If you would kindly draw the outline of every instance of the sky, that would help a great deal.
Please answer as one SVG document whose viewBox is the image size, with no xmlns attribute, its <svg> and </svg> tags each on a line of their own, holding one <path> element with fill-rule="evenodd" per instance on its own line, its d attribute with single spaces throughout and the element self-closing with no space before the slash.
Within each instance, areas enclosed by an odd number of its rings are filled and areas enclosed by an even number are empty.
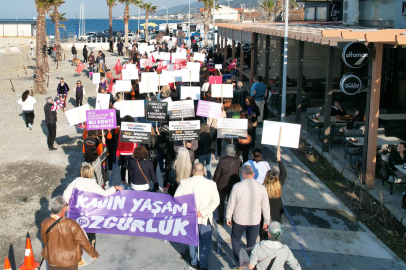
<svg viewBox="0 0 406 270">
<path fill-rule="evenodd" d="M 79 9 L 80 3 L 84 2 L 85 6 L 85 17 L 89 19 L 96 18 L 108 18 L 108 7 L 105 0 L 65 0 L 65 3 L 59 8 L 59 12 L 66 13 L 66 18 L 71 19 L 76 17 L 76 12 L 79 13 Z M 1 0 L 0 19 L 33 19 L 33 17 L 37 17 L 35 2 L 34 0 Z M 169 5 L 168 0 L 150 0 L 145 2 L 151 1 L 154 5 L 158 6 L 158 10 L 164 9 L 161 6 L 168 8 L 182 4 L 187 4 L 188 0 L 171 0 Z M 124 11 L 124 4 L 118 4 L 113 9 L 113 17 L 122 16 Z M 138 8 L 131 4 L 130 9 L 130 14 L 136 16 L 138 15 Z M 196 0 L 191 0 L 191 2 L 196 2 Z"/>
</svg>

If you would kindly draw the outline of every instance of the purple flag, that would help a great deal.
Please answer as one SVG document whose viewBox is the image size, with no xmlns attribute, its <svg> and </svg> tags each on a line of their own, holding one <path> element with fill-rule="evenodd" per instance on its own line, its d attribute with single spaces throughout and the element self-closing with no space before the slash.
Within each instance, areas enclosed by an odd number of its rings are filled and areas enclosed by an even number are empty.
<svg viewBox="0 0 406 270">
<path fill-rule="evenodd" d="M 217 118 L 216 119 L 220 118 L 222 105 L 219 103 L 212 102 L 201 100 L 199 100 L 197 109 L 196 114 L 198 116 L 213 118 Z"/>
<path fill-rule="evenodd" d="M 87 110 L 86 113 L 87 129 L 90 130 L 110 129 L 114 129 L 117 128 L 116 119 L 116 110 L 114 109 L 107 109 L 105 110 Z"/>
<path fill-rule="evenodd" d="M 74 188 L 69 205 L 68 218 L 75 219 L 87 233 L 98 233 L 128 235 L 155 238 L 197 246 L 199 246 L 198 227 L 195 200 L 193 194 L 178 197 L 174 198 L 167 194 L 139 191 L 132 191 L 128 190 L 118 192 L 109 196 L 103 196 L 90 192 L 80 191 Z"/>
</svg>

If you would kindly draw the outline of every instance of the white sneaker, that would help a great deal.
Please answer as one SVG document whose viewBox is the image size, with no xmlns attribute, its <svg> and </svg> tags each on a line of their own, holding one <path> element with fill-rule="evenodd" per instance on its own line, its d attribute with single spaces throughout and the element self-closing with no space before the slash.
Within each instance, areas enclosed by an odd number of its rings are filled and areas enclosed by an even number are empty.
<svg viewBox="0 0 406 270">
<path fill-rule="evenodd" d="M 32 127 L 31 122 L 28 127 L 31 131 L 32 129 Z"/>
</svg>

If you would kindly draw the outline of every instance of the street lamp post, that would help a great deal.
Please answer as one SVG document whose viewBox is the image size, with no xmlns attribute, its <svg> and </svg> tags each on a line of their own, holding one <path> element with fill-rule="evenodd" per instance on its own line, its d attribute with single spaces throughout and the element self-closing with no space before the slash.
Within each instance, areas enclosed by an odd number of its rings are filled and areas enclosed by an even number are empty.
<svg viewBox="0 0 406 270">
<path fill-rule="evenodd" d="M 168 8 L 167 8 L 163 6 L 162 7 L 162 8 L 167 9 L 167 13 L 166 22 L 168 25 L 168 15 L 169 17 L 168 12 Z"/>
<path fill-rule="evenodd" d="M 190 31 L 191 17 L 191 13 L 190 12 L 191 8 L 190 4 L 190 0 L 189 1 L 189 19 L 188 34 L 188 43 L 190 40 Z"/>
<path fill-rule="evenodd" d="M 282 96 L 281 117 L 281 122 L 285 122 L 286 116 L 286 91 L 287 75 L 287 71 L 288 51 L 288 27 L 289 7 L 289 1 L 285 0 L 286 7 L 285 8 L 285 16 L 284 37 L 284 53 L 283 68 L 282 89 Z"/>
</svg>

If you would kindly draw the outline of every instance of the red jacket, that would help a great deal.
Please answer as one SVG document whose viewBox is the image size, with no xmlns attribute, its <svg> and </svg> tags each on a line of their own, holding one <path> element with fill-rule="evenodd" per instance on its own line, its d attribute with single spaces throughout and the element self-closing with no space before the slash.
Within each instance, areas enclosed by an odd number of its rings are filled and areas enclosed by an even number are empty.
<svg viewBox="0 0 406 270">
<path fill-rule="evenodd" d="M 121 142 L 119 137 L 119 139 L 116 152 L 116 156 L 119 157 L 121 154 L 128 155 L 133 153 L 135 148 L 137 147 L 137 143 L 135 143 Z"/>
</svg>

